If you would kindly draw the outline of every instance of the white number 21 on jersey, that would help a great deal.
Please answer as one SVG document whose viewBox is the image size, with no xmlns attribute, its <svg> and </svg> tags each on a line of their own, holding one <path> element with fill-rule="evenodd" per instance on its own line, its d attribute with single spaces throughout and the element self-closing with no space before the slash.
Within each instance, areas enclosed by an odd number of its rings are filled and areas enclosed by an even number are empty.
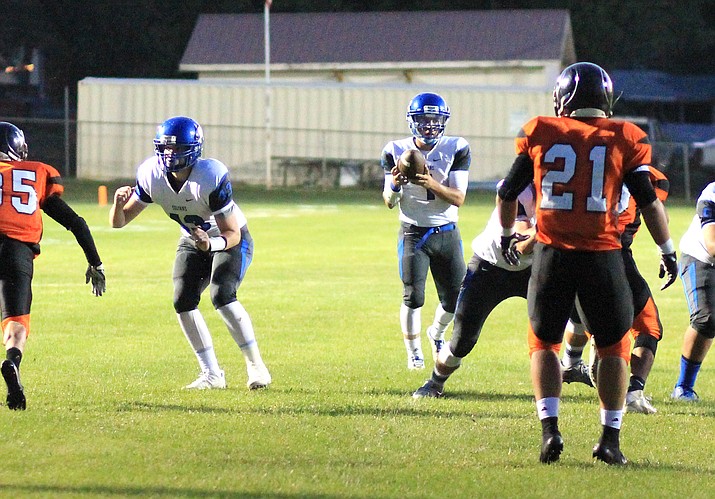
<svg viewBox="0 0 715 499">
<path fill-rule="evenodd" d="M 573 177 L 577 162 L 576 153 L 570 144 L 554 144 L 546 153 L 544 157 L 544 165 L 551 164 L 558 160 L 563 158 L 564 170 L 550 170 L 541 181 L 542 196 L 541 209 L 573 210 L 573 192 L 564 191 L 562 194 L 554 195 L 554 186 L 560 184 L 567 184 Z M 590 212 L 606 212 L 606 200 L 603 196 L 606 146 L 598 145 L 591 149 L 589 156 L 592 165 L 591 178 L 591 190 L 590 195 L 586 201 L 586 209 Z"/>
</svg>

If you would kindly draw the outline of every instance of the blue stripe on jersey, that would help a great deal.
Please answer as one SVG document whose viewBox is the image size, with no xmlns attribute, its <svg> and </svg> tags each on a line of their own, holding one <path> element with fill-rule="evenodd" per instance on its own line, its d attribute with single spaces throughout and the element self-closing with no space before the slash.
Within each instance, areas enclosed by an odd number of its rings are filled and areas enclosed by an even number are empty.
<svg viewBox="0 0 715 499">
<path fill-rule="evenodd" d="M 139 183 L 138 178 L 137 180 L 135 190 L 140 200 L 145 203 L 152 203 L 153 201 L 150 195 L 143 189 Z"/>
<path fill-rule="evenodd" d="M 212 211 L 215 212 L 219 211 L 227 206 L 232 200 L 232 188 L 228 173 L 226 173 L 221 179 L 217 187 L 209 196 L 209 206 Z"/>
</svg>

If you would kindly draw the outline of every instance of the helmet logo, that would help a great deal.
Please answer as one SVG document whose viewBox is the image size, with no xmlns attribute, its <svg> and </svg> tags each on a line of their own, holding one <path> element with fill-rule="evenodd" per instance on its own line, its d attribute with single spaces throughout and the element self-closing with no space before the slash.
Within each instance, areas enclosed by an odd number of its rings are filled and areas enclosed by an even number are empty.
<svg viewBox="0 0 715 499">
<path fill-rule="evenodd" d="M 425 105 L 423 108 L 423 112 L 427 114 L 433 113 L 436 114 L 440 112 L 440 108 L 439 106 L 429 105 Z"/>
</svg>

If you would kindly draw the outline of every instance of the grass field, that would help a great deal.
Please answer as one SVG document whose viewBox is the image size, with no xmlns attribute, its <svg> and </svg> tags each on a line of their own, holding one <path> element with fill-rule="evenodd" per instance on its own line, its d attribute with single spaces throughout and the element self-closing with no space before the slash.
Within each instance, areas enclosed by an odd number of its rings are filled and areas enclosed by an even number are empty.
<svg viewBox="0 0 715 499">
<path fill-rule="evenodd" d="M 411 497 L 714 497 L 715 379 L 707 359 L 696 387 L 703 401 L 695 406 L 671 402 L 668 396 L 677 377 L 681 340 L 689 318 L 680 282 L 663 292 L 657 291 L 657 251 L 646 232 L 636 239 L 635 251 L 641 270 L 653 287 L 666 332 L 646 388 L 659 412 L 654 415 L 627 414 L 622 431 L 622 449 L 631 462 L 623 469 L 592 462 L 591 449 L 601 432 L 595 391 L 583 385 L 565 385 L 560 424 L 567 445 L 559 463 L 549 466 L 539 464 L 540 426 L 535 414 L 528 368 L 525 301 L 513 299 L 501 305 L 490 318 L 475 349 L 448 382 L 444 399 L 414 401 L 410 395 L 429 375 L 429 371 L 407 372 L 398 319 L 401 291 L 396 262 L 397 213 L 383 207 L 379 192 L 270 192 L 237 189 L 236 197 L 246 214 L 256 245 L 254 260 L 238 296 L 252 317 L 262 351 L 275 383 L 267 390 L 250 393 L 245 387 L 245 367 L 238 350 L 205 296 L 201 305 L 230 387 L 224 391 L 193 393 L 180 390 L 197 375 L 197 363 L 176 322 L 171 303 L 171 271 L 178 227 L 153 206 L 122 231 L 108 228 L 108 209 L 93 202 L 97 186 L 69 183 L 65 196 L 90 224 L 107 269 L 108 293 L 95 299 L 84 281 L 85 260 L 72 235 L 50 219 L 46 223 L 42 254 L 36 261 L 32 329 L 22 367 L 29 407 L 25 412 L 2 411 L 0 492 L 6 497 Z M 484 224 L 493 206 L 493 194 L 470 193 L 459 222 L 466 247 Z M 670 203 L 671 226 L 676 240 L 684 232 L 695 206 Z M 422 322 L 429 322 L 437 300 L 431 282 Z"/>
</svg>

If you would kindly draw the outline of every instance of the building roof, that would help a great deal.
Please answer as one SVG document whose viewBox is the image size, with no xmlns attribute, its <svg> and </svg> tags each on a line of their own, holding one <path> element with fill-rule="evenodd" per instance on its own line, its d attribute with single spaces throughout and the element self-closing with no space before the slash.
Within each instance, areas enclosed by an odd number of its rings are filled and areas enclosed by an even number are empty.
<svg viewBox="0 0 715 499">
<path fill-rule="evenodd" d="M 452 11 L 283 13 L 270 13 L 270 59 L 272 64 L 301 65 L 339 65 L 405 62 L 438 63 L 464 61 L 533 61 L 554 60 L 568 64 L 576 61 L 569 13 L 567 10 L 534 9 L 530 10 L 474 10 Z M 251 66 L 264 64 L 264 14 L 204 14 L 199 17 L 180 63 L 180 70 L 193 71 L 204 65 Z"/>
</svg>

